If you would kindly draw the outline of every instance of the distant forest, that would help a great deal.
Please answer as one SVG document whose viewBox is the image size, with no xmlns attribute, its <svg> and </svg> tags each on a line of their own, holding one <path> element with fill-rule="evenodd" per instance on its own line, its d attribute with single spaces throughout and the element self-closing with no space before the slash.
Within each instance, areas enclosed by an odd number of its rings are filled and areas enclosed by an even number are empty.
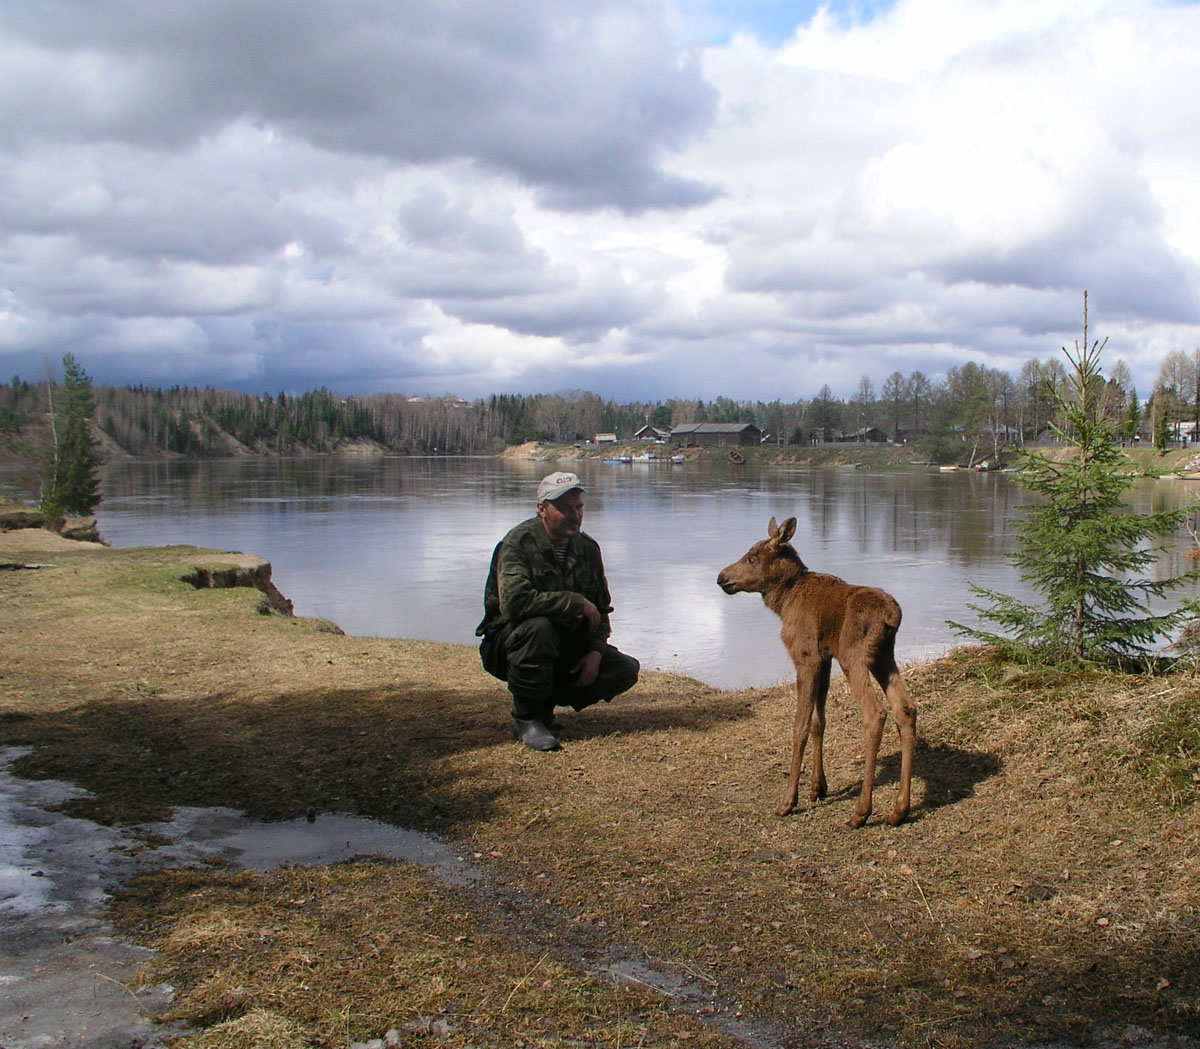
<svg viewBox="0 0 1200 1049">
<path fill-rule="evenodd" d="M 530 440 L 560 443 L 591 441 L 597 433 L 612 433 L 625 442 L 646 424 L 665 429 L 687 422 L 748 422 L 757 425 L 772 444 L 801 444 L 846 440 L 873 428 L 894 441 L 921 442 L 936 462 L 960 455 L 964 441 L 990 451 L 1002 444 L 1038 439 L 1053 422 L 1048 384 L 1059 386 L 1066 380 L 1062 364 L 1055 359 L 1027 362 L 1017 376 L 972 362 L 952 369 L 937 383 L 916 370 L 907 376 L 895 371 L 878 387 L 864 375 L 851 399 L 839 399 L 825 386 L 810 400 L 736 401 L 726 397 L 619 403 L 582 391 L 527 395 L 504 394 L 468 401 L 452 396 L 412 397 L 396 394 L 345 397 L 326 389 L 297 394 L 247 394 L 212 388 L 95 387 L 95 425 L 103 457 L 222 457 L 250 453 L 282 456 L 329 452 L 348 442 L 373 442 L 392 453 L 487 453 Z M 1200 352 L 1174 351 L 1164 360 L 1153 392 L 1142 404 L 1121 360 L 1111 368 L 1101 400 L 1116 429 L 1127 436 L 1179 438 L 1181 429 L 1200 428 Z M 52 389 L 16 378 L 0 387 L 0 443 L 12 453 L 44 441 Z"/>
</svg>

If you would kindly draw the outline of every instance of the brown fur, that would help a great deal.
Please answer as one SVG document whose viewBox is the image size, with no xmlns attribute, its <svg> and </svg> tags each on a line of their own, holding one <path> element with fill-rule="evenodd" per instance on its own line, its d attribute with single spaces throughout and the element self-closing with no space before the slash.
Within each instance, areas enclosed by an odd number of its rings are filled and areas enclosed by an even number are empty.
<svg viewBox="0 0 1200 1049">
<path fill-rule="evenodd" d="M 835 576 L 810 572 L 788 542 L 795 532 L 796 518 L 789 518 L 779 527 L 773 517 L 768 526 L 768 538 L 753 545 L 744 556 L 718 573 L 717 583 L 726 593 L 757 592 L 782 621 L 781 638 L 795 666 L 797 697 L 788 792 L 775 812 L 782 817 L 793 811 L 797 802 L 801 764 L 807 739 L 813 740 L 813 759 L 810 800 L 826 797 L 827 788 L 823 764 L 825 709 L 832 659 L 838 660 L 863 717 L 865 762 L 861 793 L 850 826 L 861 827 L 870 815 L 877 758 L 886 719 L 886 709 L 869 682 L 873 676 L 883 690 L 892 709 L 901 738 L 901 769 L 895 805 L 886 822 L 895 826 L 908 815 L 915 739 L 916 709 L 904 685 L 894 657 L 895 636 L 901 621 L 901 610 L 894 598 L 880 589 L 849 584 Z"/>
</svg>

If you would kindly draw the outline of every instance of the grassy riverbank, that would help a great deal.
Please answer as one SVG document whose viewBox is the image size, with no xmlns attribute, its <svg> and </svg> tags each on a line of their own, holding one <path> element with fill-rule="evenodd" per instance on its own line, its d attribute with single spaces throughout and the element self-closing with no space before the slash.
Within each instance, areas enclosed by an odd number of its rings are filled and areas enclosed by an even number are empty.
<svg viewBox="0 0 1200 1049">
<path fill-rule="evenodd" d="M 226 805 L 265 820 L 350 811 L 444 836 L 486 873 L 476 886 L 448 887 L 412 865 L 374 861 L 260 874 L 219 869 L 160 873 L 129 885 L 112 910 L 127 935 L 161 952 L 147 976 L 176 986 L 173 1015 L 202 1032 L 188 1046 L 343 1046 L 400 1030 L 406 1043 L 466 1046 L 732 1046 L 740 1043 L 713 1022 L 734 1017 L 783 1044 L 816 1045 L 860 1038 L 909 1047 L 1163 1039 L 1200 1028 L 1200 691 L 1194 678 L 1028 673 L 965 654 L 904 671 L 921 712 L 912 822 L 893 830 L 877 815 L 860 831 L 846 829 L 860 772 L 858 718 L 836 679 L 827 742 L 831 797 L 781 821 L 770 814 L 783 790 L 792 699 L 787 688 L 720 693 L 688 679 L 653 673 L 616 703 L 570 716 L 563 752 L 539 756 L 508 741 L 504 687 L 482 673 L 472 647 L 341 636 L 327 623 L 270 614 L 258 591 L 194 589 L 181 576 L 240 559 L 186 548 L 113 550 L 28 529 L 0 535 L 0 562 L 29 566 L 0 572 L 0 745 L 30 747 L 18 775 L 67 779 L 92 793 L 66 806 L 71 815 L 135 825 L 162 818 L 176 805 Z M 684 976 L 707 995 L 703 1006 L 635 983 L 618 988 L 594 974 L 630 957 Z M 898 767 L 894 733 L 888 729 L 875 808 L 886 815 Z"/>
</svg>

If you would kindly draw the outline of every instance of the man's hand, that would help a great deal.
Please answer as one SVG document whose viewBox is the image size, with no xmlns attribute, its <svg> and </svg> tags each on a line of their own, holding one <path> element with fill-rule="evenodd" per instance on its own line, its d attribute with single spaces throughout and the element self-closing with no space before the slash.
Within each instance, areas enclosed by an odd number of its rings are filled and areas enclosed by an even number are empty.
<svg viewBox="0 0 1200 1049">
<path fill-rule="evenodd" d="M 588 629 L 589 634 L 595 632 L 601 626 L 601 615 L 597 607 L 587 598 L 581 596 L 582 606 L 582 610 Z"/>
<path fill-rule="evenodd" d="M 597 678 L 602 656 L 596 651 L 590 651 L 571 668 L 574 685 L 579 688 L 589 687 Z"/>
</svg>

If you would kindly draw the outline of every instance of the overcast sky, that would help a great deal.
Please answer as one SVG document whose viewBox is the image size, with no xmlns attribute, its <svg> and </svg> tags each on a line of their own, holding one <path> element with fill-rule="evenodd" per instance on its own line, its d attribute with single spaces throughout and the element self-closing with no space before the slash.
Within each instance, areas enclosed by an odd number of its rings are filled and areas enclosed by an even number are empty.
<svg viewBox="0 0 1200 1049">
<path fill-rule="evenodd" d="M 0 0 L 0 369 L 33 381 L 70 350 L 97 383 L 208 384 L 257 392 L 310 390 L 466 395 L 586 389 L 619 400 L 680 398 L 809 399 L 825 384 L 849 397 L 865 374 L 879 387 L 893 371 L 938 377 L 969 360 L 1012 371 L 1081 337 L 1083 289 L 1089 290 L 1092 335 L 1110 337 L 1104 363 L 1125 360 L 1144 399 L 1167 352 L 1200 347 L 1200 4 L 1159 0 L 865 0 L 824 5 L 798 0 Z"/>
</svg>

